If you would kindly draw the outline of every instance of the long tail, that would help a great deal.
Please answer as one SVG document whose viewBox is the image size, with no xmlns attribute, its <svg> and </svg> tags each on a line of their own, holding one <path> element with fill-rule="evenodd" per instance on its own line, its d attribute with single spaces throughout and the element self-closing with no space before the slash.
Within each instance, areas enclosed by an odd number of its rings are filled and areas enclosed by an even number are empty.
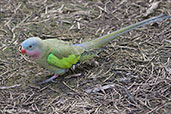
<svg viewBox="0 0 171 114">
<path fill-rule="evenodd" d="M 169 18 L 171 18 L 171 16 L 167 16 L 166 14 L 163 14 L 155 17 L 153 17 L 149 19 L 143 20 L 145 21 L 138 22 L 129 26 L 122 28 L 121 29 L 108 34 L 98 38 L 97 39 L 86 42 L 79 44 L 75 44 L 80 46 L 83 47 L 88 50 L 91 49 L 97 49 L 101 47 L 111 41 L 119 36 L 132 30 L 145 25 L 148 24 L 163 20 Z"/>
</svg>

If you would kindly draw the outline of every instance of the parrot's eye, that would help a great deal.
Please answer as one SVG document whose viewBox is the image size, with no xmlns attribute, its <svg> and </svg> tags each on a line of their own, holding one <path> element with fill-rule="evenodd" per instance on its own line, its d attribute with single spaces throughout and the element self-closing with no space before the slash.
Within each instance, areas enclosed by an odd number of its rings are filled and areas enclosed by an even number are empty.
<svg viewBox="0 0 171 114">
<path fill-rule="evenodd" d="M 32 45 L 30 45 L 29 48 L 32 48 Z"/>
</svg>

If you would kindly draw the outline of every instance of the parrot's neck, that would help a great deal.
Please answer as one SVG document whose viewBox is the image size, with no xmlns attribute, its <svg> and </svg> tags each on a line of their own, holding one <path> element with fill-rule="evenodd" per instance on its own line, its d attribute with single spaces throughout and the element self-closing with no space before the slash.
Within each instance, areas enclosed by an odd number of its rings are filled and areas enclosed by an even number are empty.
<svg viewBox="0 0 171 114">
<path fill-rule="evenodd" d="M 41 53 L 37 52 L 31 57 L 34 59 L 39 59 L 40 58 L 40 54 Z"/>
<path fill-rule="evenodd" d="M 41 52 L 26 52 L 26 54 L 34 59 L 36 59 L 40 58 Z"/>
<path fill-rule="evenodd" d="M 36 54 L 34 54 L 36 55 L 32 58 L 37 60 L 40 59 L 45 59 L 46 60 L 50 52 L 50 49 L 48 44 L 44 43 L 42 44 L 42 48 L 40 52 Z"/>
</svg>

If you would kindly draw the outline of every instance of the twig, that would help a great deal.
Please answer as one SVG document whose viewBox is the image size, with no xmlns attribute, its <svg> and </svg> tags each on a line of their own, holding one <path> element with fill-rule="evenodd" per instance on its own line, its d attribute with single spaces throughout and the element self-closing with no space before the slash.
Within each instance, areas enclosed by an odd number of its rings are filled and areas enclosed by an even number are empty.
<svg viewBox="0 0 171 114">
<path fill-rule="evenodd" d="M 168 104 L 171 104 L 169 103 L 171 101 L 169 101 L 165 103 L 164 103 L 159 106 L 157 106 L 145 114 L 150 114 L 157 110 L 161 109 L 163 107 Z"/>
<path fill-rule="evenodd" d="M 100 87 L 96 87 L 91 89 L 88 89 L 84 90 L 88 93 L 94 92 L 92 93 L 98 92 L 102 90 L 111 89 L 109 88 L 114 88 L 114 84 L 109 84 L 111 85 L 106 85 L 99 88 Z"/>
<path fill-rule="evenodd" d="M 125 87 L 124 90 L 126 94 L 127 95 L 129 100 L 133 103 L 136 104 L 135 100 L 133 98 L 127 90 Z"/>
<path fill-rule="evenodd" d="M 71 90 L 79 94 L 79 92 L 68 85 L 63 81 L 63 84 L 69 88 Z"/>
<path fill-rule="evenodd" d="M 158 1 L 152 3 L 150 8 L 148 9 L 147 10 L 144 16 L 148 16 L 150 14 L 154 12 L 154 10 L 158 8 L 160 2 Z"/>
<path fill-rule="evenodd" d="M 67 79 L 79 77 L 81 76 L 81 73 L 77 73 L 79 74 L 68 75 L 70 76 L 65 77 L 65 79 Z"/>
<path fill-rule="evenodd" d="M 17 85 L 8 86 L 4 86 L 0 87 L 0 90 L 10 89 L 15 88 L 21 86 L 21 84 L 15 84 Z"/>
</svg>

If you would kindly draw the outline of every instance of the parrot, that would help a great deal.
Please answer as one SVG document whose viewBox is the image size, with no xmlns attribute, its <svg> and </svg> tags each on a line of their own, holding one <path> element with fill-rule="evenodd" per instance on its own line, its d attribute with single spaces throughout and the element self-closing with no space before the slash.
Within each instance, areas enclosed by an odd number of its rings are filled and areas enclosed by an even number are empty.
<svg viewBox="0 0 171 114">
<path fill-rule="evenodd" d="M 62 75 L 75 65 L 79 64 L 83 62 L 91 59 L 99 53 L 100 53 L 104 45 L 117 38 L 121 35 L 128 32 L 132 30 L 143 26 L 149 24 L 166 19 L 171 18 L 171 16 L 169 16 L 165 14 L 161 14 L 161 15 L 156 16 L 136 23 L 120 29 L 100 37 L 92 40 L 81 43 L 69 43 L 71 42 L 55 39 L 47 39 L 43 40 L 38 37 L 31 37 L 27 39 L 21 43 L 21 53 L 31 57 L 34 60 L 41 66 L 45 68 L 54 73 L 54 75 L 47 79 L 41 82 L 41 84 L 50 82 L 54 82 L 54 81 L 58 76 Z"/>
</svg>

